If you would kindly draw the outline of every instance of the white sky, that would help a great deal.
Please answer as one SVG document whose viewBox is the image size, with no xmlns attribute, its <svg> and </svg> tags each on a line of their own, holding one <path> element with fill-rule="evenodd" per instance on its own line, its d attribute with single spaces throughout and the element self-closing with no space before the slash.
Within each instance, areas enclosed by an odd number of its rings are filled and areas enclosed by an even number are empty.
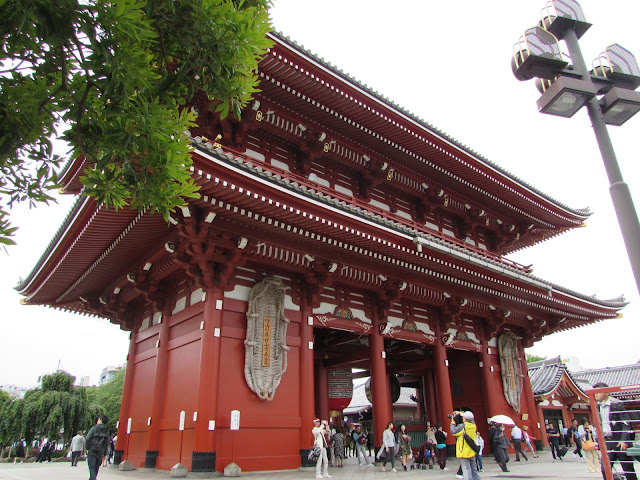
<svg viewBox="0 0 640 480">
<path fill-rule="evenodd" d="M 536 277 L 606 300 L 624 293 L 630 304 L 623 312 L 625 317 L 547 337 L 528 351 L 543 356 L 577 356 L 582 366 L 591 368 L 636 363 L 639 359 L 640 301 L 608 191 L 609 184 L 585 108 L 570 120 L 539 114 L 535 103 L 539 95 L 532 82 L 517 82 L 509 68 L 514 45 L 524 30 L 538 22 L 544 1 L 532 0 L 480 2 L 476 0 L 440 2 L 421 0 L 393 2 L 373 0 L 276 0 L 272 15 L 275 28 L 338 68 L 560 202 L 574 208 L 590 207 L 594 214 L 584 227 L 509 257 L 521 263 L 533 264 Z M 30 272 L 68 212 L 73 199 L 63 198 L 57 206 L 13 209 L 13 222 L 18 227 L 17 246 L 0 253 L 0 298 L 4 308 L 0 323 L 0 385 L 36 386 L 38 375 L 55 371 L 58 365 L 78 377 L 88 375 L 95 384 L 103 367 L 125 363 L 129 336 L 104 320 L 59 312 L 49 308 L 19 305 L 20 296 L 12 288 Z M 588 65 L 607 46 L 617 42 L 640 57 L 640 37 L 637 33 L 640 3 L 623 0 L 581 0 L 586 19 L 594 24 L 579 42 Z M 640 148 L 640 114 L 623 126 L 609 129 L 623 175 L 640 209 Z"/>
</svg>

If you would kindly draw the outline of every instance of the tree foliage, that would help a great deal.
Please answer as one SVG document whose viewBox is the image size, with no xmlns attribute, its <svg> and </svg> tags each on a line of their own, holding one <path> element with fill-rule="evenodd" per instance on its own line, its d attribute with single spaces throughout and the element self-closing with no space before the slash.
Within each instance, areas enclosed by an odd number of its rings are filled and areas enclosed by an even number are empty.
<svg viewBox="0 0 640 480">
<path fill-rule="evenodd" d="M 74 387 L 75 377 L 63 371 L 41 377 L 41 387 L 27 391 L 22 399 L 10 399 L 0 396 L 0 443 L 9 444 L 24 436 L 29 442 L 39 437 L 58 438 L 59 431 L 63 431 L 63 440 L 66 444 L 79 430 L 87 431 L 95 422 L 98 416 L 106 414 L 110 417 L 108 428 L 114 432 L 119 415 L 121 398 L 124 379 L 124 370 L 117 372 L 111 381 L 98 387 Z"/>
<path fill-rule="evenodd" d="M 54 151 L 51 138 L 58 135 L 69 144 L 72 157 L 82 155 L 88 160 L 82 181 L 88 194 L 107 207 L 149 209 L 168 219 L 169 213 L 185 203 L 185 198 L 197 196 L 197 188 L 190 176 L 190 145 L 183 133 L 193 125 L 194 115 L 183 105 L 197 92 L 205 92 L 223 116 L 229 113 L 238 116 L 257 89 L 256 63 L 271 45 L 265 34 L 269 31 L 268 0 L 83 0 L 0 0 L 0 193 L 4 197 L 0 207 L 0 243 L 12 243 L 8 209 L 17 201 L 46 202 L 51 200 L 48 191 L 56 186 L 61 159 Z"/>
<path fill-rule="evenodd" d="M 547 358 L 548 357 L 539 356 L 527 353 L 525 353 L 527 363 L 530 363 L 538 361 L 546 360 Z"/>
<path fill-rule="evenodd" d="M 112 379 L 103 385 L 96 387 L 91 387 L 87 388 L 87 395 L 90 411 L 90 418 L 95 421 L 98 415 L 106 414 L 110 420 L 107 426 L 110 431 L 114 433 L 116 423 L 119 418 L 125 373 L 125 369 L 121 369 L 115 373 Z"/>
</svg>

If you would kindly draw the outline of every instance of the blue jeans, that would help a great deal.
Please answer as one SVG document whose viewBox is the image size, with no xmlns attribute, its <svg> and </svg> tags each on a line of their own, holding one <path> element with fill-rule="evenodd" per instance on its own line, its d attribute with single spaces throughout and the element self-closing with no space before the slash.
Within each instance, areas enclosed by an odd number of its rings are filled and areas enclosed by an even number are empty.
<svg viewBox="0 0 640 480">
<path fill-rule="evenodd" d="M 481 454 L 477 454 L 475 458 L 476 460 L 478 472 L 479 471 L 483 469 L 482 456 Z"/>
<path fill-rule="evenodd" d="M 476 456 L 471 458 L 461 458 L 460 460 L 463 473 L 464 480 L 480 480 L 480 478 L 477 467 L 476 460 Z"/>
<path fill-rule="evenodd" d="M 102 457 L 91 452 L 87 452 L 87 462 L 89 470 L 90 475 L 89 480 L 96 480 L 100 466 L 102 462 Z"/>
</svg>

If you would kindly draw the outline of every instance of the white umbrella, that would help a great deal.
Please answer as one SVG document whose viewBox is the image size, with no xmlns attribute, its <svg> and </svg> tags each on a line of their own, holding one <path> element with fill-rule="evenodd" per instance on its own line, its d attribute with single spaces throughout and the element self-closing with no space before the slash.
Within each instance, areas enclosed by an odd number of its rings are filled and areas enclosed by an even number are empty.
<svg viewBox="0 0 640 480">
<path fill-rule="evenodd" d="M 510 425 L 515 425 L 515 423 L 510 417 L 505 415 L 500 414 L 494 416 L 489 419 L 489 421 L 494 422 L 499 424 Z"/>
</svg>

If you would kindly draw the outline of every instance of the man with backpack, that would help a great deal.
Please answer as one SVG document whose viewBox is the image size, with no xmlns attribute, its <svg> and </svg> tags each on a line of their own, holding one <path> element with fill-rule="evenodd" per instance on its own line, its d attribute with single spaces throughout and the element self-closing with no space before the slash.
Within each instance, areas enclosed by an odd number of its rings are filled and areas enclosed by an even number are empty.
<svg viewBox="0 0 640 480">
<path fill-rule="evenodd" d="M 107 455 L 108 446 L 110 442 L 111 437 L 106 425 L 108 421 L 108 417 L 104 415 L 97 419 L 96 425 L 91 428 L 88 433 L 86 439 L 87 457 L 87 461 L 90 474 L 89 480 L 96 480 L 98 472 L 103 460 Z"/>
</svg>

